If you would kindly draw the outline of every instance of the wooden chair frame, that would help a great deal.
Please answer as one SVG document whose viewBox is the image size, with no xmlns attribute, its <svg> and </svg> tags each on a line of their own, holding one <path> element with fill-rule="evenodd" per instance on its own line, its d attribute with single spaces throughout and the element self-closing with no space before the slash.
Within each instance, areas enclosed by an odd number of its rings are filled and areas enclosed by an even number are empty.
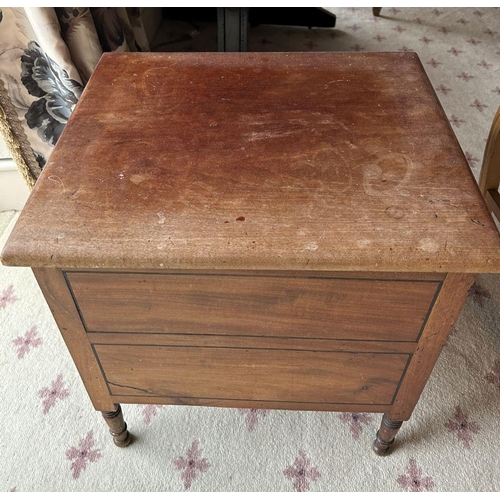
<svg viewBox="0 0 500 500">
<path fill-rule="evenodd" d="M 496 114 L 491 127 L 485 150 L 482 167 L 480 173 L 479 186 L 489 209 L 497 218 L 500 222 L 500 195 L 498 191 L 500 180 L 500 107 Z"/>
</svg>

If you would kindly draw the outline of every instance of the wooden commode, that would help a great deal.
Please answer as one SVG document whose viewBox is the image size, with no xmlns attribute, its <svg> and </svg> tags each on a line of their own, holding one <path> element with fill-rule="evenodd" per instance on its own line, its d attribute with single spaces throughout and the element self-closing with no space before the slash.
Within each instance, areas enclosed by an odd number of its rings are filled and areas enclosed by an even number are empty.
<svg viewBox="0 0 500 500">
<path fill-rule="evenodd" d="M 500 272 L 500 239 L 458 143 L 419 60 L 415 53 L 221 53 L 161 54 L 115 53 L 103 55 L 2 252 L 4 265 L 31 266 L 96 410 L 102 411 L 118 446 L 126 446 L 130 441 L 119 403 L 136 403 L 385 413 L 373 447 L 378 454 L 387 453 L 402 422 L 409 419 L 477 272 Z"/>
</svg>

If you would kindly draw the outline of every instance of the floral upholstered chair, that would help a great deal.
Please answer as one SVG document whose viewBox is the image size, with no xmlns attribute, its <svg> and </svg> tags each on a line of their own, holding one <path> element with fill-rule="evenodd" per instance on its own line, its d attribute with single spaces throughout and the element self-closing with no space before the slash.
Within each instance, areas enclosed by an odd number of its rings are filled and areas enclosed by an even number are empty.
<svg viewBox="0 0 500 500">
<path fill-rule="evenodd" d="M 150 51 L 151 32 L 161 22 L 161 9 L 137 8 L 73 8 L 32 7 L 28 8 L 0 8 L 0 131 L 16 164 L 31 189 L 45 164 L 84 88 L 103 52 L 110 51 Z"/>
</svg>

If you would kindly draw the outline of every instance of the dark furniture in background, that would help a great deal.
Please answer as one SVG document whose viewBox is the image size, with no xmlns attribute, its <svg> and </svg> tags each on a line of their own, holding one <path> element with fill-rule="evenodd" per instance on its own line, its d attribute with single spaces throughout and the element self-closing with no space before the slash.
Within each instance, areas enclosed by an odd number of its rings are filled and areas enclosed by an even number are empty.
<svg viewBox="0 0 500 500">
<path fill-rule="evenodd" d="M 335 26 L 336 16 L 323 8 L 296 8 L 222 7 L 217 8 L 163 8 L 163 14 L 166 18 L 191 22 L 217 22 L 218 30 L 218 50 L 222 52 L 246 52 L 248 27 L 264 24 L 273 25 L 286 25 L 293 26 L 331 28 Z"/>
</svg>

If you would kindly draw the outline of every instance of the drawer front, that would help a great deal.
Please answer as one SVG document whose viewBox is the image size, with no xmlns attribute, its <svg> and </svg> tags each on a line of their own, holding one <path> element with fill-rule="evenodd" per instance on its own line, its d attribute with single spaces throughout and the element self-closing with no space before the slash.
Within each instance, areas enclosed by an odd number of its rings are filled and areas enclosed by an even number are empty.
<svg viewBox="0 0 500 500">
<path fill-rule="evenodd" d="M 281 402 L 379 404 L 391 404 L 409 357 L 407 354 L 354 353 L 256 349 L 212 348 L 131 345 L 93 345 L 113 396 L 159 396 L 179 398 L 225 399 Z"/>
<path fill-rule="evenodd" d="M 94 332 L 192 333 L 205 334 L 271 336 L 340 339 L 416 341 L 439 286 L 439 282 L 419 281 L 391 281 L 367 279 L 307 278 L 254 276 L 234 276 L 82 272 L 68 272 L 67 276 L 87 331 Z"/>
</svg>

